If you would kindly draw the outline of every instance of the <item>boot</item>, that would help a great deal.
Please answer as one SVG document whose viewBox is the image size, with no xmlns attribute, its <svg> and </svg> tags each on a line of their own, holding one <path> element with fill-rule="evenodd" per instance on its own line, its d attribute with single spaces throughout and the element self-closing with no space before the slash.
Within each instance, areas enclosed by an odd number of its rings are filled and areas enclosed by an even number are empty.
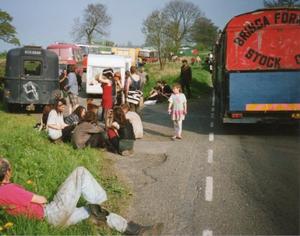
<svg viewBox="0 0 300 236">
<path fill-rule="evenodd" d="M 106 216 L 110 215 L 108 214 L 110 213 L 106 210 L 100 207 L 102 206 L 95 204 L 88 204 L 87 206 L 92 216 L 93 216 L 99 221 L 107 222 L 106 221 Z"/>
<path fill-rule="evenodd" d="M 130 235 L 149 236 L 156 236 L 160 235 L 163 229 L 163 223 L 159 223 L 149 226 L 143 226 L 134 222 L 130 221 L 127 226 L 126 231 L 123 233 L 126 235 Z"/>
</svg>

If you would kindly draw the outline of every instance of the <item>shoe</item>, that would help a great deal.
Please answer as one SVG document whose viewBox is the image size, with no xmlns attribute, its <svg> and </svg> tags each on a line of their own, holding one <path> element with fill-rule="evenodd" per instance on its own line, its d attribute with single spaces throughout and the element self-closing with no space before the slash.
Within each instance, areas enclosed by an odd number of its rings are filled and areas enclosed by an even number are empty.
<svg viewBox="0 0 300 236">
<path fill-rule="evenodd" d="M 183 138 L 181 136 L 177 136 L 176 138 L 181 140 Z"/>
<path fill-rule="evenodd" d="M 156 236 L 160 235 L 163 229 L 163 223 L 160 223 L 149 226 L 143 226 L 134 222 L 130 221 L 127 226 L 126 231 L 123 233 L 126 235 L 131 235 L 150 236 Z"/>
<path fill-rule="evenodd" d="M 172 140 L 175 141 L 176 140 L 176 136 L 171 137 Z"/>
<path fill-rule="evenodd" d="M 133 150 L 125 150 L 121 152 L 121 155 L 124 156 L 132 156 L 133 154 Z"/>
<path fill-rule="evenodd" d="M 88 204 L 87 206 L 92 216 L 94 216 L 96 220 L 101 221 L 107 222 L 106 221 L 106 216 L 110 215 L 108 214 L 110 213 L 106 210 L 100 207 L 102 206 L 95 204 Z"/>
<path fill-rule="evenodd" d="M 155 224 L 151 226 L 142 226 L 142 228 L 138 235 L 145 236 L 157 236 L 161 235 L 163 228 L 163 223 L 158 223 L 156 224 Z"/>
</svg>

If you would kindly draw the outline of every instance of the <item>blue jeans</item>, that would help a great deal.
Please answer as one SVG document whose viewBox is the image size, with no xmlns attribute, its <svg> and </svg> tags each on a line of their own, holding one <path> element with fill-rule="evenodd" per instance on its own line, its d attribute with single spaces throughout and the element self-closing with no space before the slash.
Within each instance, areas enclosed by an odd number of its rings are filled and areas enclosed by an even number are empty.
<svg viewBox="0 0 300 236">
<path fill-rule="evenodd" d="M 85 219 L 89 218 L 90 213 L 86 207 L 77 207 L 77 204 L 81 196 L 90 204 L 100 204 L 107 200 L 107 196 L 105 191 L 86 168 L 82 167 L 77 167 L 68 177 L 65 181 L 60 187 L 52 202 L 51 202 L 45 206 L 45 217 L 49 223 L 55 226 L 66 226 L 70 225 L 75 224 Z M 107 223 L 110 227 L 115 229 L 120 232 L 124 232 L 127 227 L 127 220 L 120 216 L 111 212 L 107 217 Z"/>
</svg>

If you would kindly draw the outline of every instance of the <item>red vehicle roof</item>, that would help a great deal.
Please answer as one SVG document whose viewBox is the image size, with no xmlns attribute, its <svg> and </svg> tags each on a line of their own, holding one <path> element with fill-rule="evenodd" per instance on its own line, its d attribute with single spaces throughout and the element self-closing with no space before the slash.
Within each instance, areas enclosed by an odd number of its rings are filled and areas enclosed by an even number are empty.
<svg viewBox="0 0 300 236">
<path fill-rule="evenodd" d="M 69 48 L 80 48 L 80 47 L 74 44 L 68 43 L 54 43 L 56 44 L 52 44 L 48 46 L 47 45 L 47 49 L 54 49 Z"/>
<path fill-rule="evenodd" d="M 225 28 L 226 38 L 226 68 L 228 71 L 237 70 L 271 70 L 300 69 L 300 9 L 264 9 L 240 15 L 235 17 L 230 20 Z"/>
</svg>

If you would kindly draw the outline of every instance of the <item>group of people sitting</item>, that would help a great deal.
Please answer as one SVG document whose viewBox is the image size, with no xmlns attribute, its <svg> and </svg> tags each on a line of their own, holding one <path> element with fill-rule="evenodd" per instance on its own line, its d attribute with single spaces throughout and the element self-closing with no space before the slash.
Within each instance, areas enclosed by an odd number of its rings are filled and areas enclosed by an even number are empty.
<svg viewBox="0 0 300 236">
<path fill-rule="evenodd" d="M 116 106 L 112 109 L 108 110 L 104 123 L 101 125 L 98 119 L 97 110 L 98 106 L 94 104 L 88 104 L 87 108 L 79 106 L 69 115 L 64 117 L 64 111 L 66 104 L 65 98 L 57 98 L 53 106 L 45 106 L 43 115 L 42 122 L 46 124 L 46 130 L 51 141 L 55 143 L 60 142 L 71 142 L 74 148 L 79 149 L 87 147 L 100 148 L 105 148 L 109 151 L 123 155 L 129 155 L 133 154 L 134 139 L 143 137 L 143 127 L 142 122 L 138 114 L 130 110 L 129 105 L 125 103 L 120 106 Z"/>
<path fill-rule="evenodd" d="M 152 102 L 159 103 L 166 101 L 169 99 L 172 93 L 172 88 L 165 82 L 167 81 L 161 80 L 163 81 L 158 81 L 156 82 L 156 86 L 151 90 L 148 98 L 146 102 L 145 100 L 145 104 L 152 104 Z"/>
</svg>

